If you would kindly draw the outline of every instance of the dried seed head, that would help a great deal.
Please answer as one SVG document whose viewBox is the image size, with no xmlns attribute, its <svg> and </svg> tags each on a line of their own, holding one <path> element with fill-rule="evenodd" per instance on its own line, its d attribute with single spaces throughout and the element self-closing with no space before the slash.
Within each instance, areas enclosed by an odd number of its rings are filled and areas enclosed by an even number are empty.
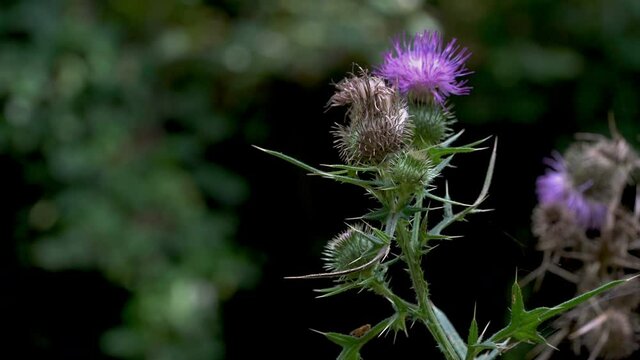
<svg viewBox="0 0 640 360">
<path fill-rule="evenodd" d="M 333 133 L 336 138 L 335 143 L 342 159 L 349 164 L 365 164 L 376 165 L 386 159 L 388 155 L 392 154 L 405 147 L 410 140 L 412 132 L 411 125 L 405 103 L 392 88 L 387 87 L 382 79 L 371 76 L 361 69 L 359 76 L 351 75 L 336 85 L 337 91 L 329 102 L 329 107 L 344 105 L 349 106 L 348 114 L 351 122 L 347 125 L 337 125 Z"/>
<path fill-rule="evenodd" d="M 584 342 L 587 348 L 591 352 L 595 351 L 601 346 L 599 358 L 609 359 L 613 360 L 626 358 L 640 347 L 639 343 L 640 319 L 638 315 L 629 311 L 610 308 L 601 315 L 606 318 L 600 325 L 585 335 Z"/>
<path fill-rule="evenodd" d="M 342 106 L 349 106 L 348 115 L 352 121 L 358 121 L 373 117 L 378 113 L 388 113 L 392 111 L 397 97 L 395 90 L 387 86 L 383 79 L 368 74 L 366 70 L 359 68 L 358 75 L 352 74 L 345 78 L 335 85 L 336 91 L 327 104 L 329 107 Z"/>
<path fill-rule="evenodd" d="M 555 203 L 549 204 L 540 204 L 534 209 L 532 217 L 532 232 L 538 239 L 537 249 L 542 251 L 547 250 L 559 250 L 568 247 L 574 247 L 581 241 L 586 240 L 585 231 L 576 222 L 574 214 L 562 204 Z"/>
<path fill-rule="evenodd" d="M 590 187 L 590 183 L 576 184 L 572 177 L 565 160 L 559 154 L 555 154 L 553 158 L 545 159 L 549 168 L 544 175 L 539 177 L 536 182 L 536 191 L 539 203 L 544 205 L 553 204 L 561 204 L 571 211 L 577 223 L 586 229 L 600 229 L 603 225 L 605 221 L 607 212 L 607 207 L 604 203 L 591 199 L 584 194 L 585 190 Z"/>
<path fill-rule="evenodd" d="M 620 256 L 627 256 L 630 248 L 630 245 L 640 237 L 640 221 L 633 213 L 623 207 L 621 207 L 616 210 L 612 229 L 611 236 L 608 242 L 619 249 L 615 253 Z"/>
<path fill-rule="evenodd" d="M 366 263 L 375 257 L 381 246 L 370 240 L 364 232 L 362 225 L 358 224 L 346 230 L 338 235 L 327 243 L 323 252 L 323 259 L 325 262 L 324 268 L 330 272 L 341 271 L 351 269 Z M 347 275 L 347 277 L 357 277 L 358 273 Z"/>
<path fill-rule="evenodd" d="M 594 142 L 578 142 L 571 146 L 565 154 L 567 170 L 573 183 L 584 188 L 584 195 L 591 200 L 606 203 L 613 199 L 617 194 L 618 190 L 623 187 L 629 180 L 631 169 L 636 156 L 630 146 L 623 139 L 607 139 L 603 138 Z"/>
</svg>

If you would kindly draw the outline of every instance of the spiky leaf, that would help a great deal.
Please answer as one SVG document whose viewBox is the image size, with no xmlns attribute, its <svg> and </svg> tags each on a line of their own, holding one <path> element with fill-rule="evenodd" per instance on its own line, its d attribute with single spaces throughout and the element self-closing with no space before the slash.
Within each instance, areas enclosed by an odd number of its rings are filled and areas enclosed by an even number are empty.
<svg viewBox="0 0 640 360">
<path fill-rule="evenodd" d="M 453 346 L 456 353 L 459 359 L 463 359 L 467 352 L 467 347 L 464 342 L 451 323 L 445 314 L 439 309 L 434 305 L 432 305 L 437 319 L 441 326 L 445 332 L 445 334 Z"/>
<path fill-rule="evenodd" d="M 547 320 L 553 317 L 569 310 L 595 296 L 621 284 L 625 283 L 632 279 L 625 279 L 612 281 L 599 287 L 553 307 L 540 307 L 529 311 L 525 310 L 520 287 L 516 281 L 512 286 L 511 317 L 509 324 L 503 329 L 492 336 L 490 340 L 495 343 L 510 339 L 513 341 L 536 342 L 544 342 L 544 339 L 537 331 L 538 326 Z"/>
<path fill-rule="evenodd" d="M 356 177 L 341 175 L 323 171 L 315 168 L 305 163 L 294 158 L 279 152 L 258 147 L 254 145 L 254 147 L 262 151 L 279 158 L 308 171 L 313 175 L 317 175 L 343 183 L 347 183 L 355 185 L 360 186 L 366 189 L 370 189 L 371 187 L 376 185 L 380 185 L 378 182 L 372 181 L 363 180 Z"/>
<path fill-rule="evenodd" d="M 373 327 L 363 335 L 359 337 L 333 332 L 321 332 L 316 330 L 312 330 L 325 336 L 328 339 L 342 348 L 337 360 L 361 360 L 360 350 L 365 344 L 379 335 L 383 331 L 389 327 L 395 320 L 396 316 L 395 315 L 383 320 Z"/>
</svg>

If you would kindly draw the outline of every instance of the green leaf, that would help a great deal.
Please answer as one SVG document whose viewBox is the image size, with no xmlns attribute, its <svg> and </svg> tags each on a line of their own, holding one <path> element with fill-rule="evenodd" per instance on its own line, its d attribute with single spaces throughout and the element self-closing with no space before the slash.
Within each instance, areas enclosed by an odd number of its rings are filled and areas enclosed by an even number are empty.
<svg viewBox="0 0 640 360">
<path fill-rule="evenodd" d="M 516 280 L 512 287 L 512 294 L 511 317 L 509 324 L 491 337 L 490 341 L 497 343 L 506 340 L 512 340 L 530 342 L 545 342 L 544 338 L 537 332 L 537 327 L 545 321 L 553 317 L 569 310 L 593 297 L 610 289 L 625 283 L 634 278 L 612 281 L 551 308 L 546 307 L 542 307 L 527 311 L 524 307 L 521 290 Z"/>
<path fill-rule="evenodd" d="M 464 130 L 462 130 L 448 138 L 438 145 L 442 147 L 447 147 L 449 146 L 459 138 L 464 132 Z"/>
<path fill-rule="evenodd" d="M 445 210 L 447 210 L 446 206 L 449 205 L 455 205 L 469 207 L 473 206 L 473 204 L 468 204 L 455 201 L 450 199 L 446 197 L 445 198 L 441 197 L 440 197 L 429 192 L 426 192 L 425 195 L 428 198 L 441 202 L 446 205 L 445 206 Z"/>
<path fill-rule="evenodd" d="M 390 212 L 388 208 L 385 207 L 381 208 L 372 210 L 365 214 L 361 216 L 348 219 L 349 220 L 358 220 L 362 219 L 369 220 L 378 220 L 382 221 L 388 217 Z"/>
<path fill-rule="evenodd" d="M 342 347 L 342 350 L 336 360 L 361 360 L 360 350 L 365 344 L 379 335 L 383 331 L 388 328 L 394 322 L 397 315 L 395 315 L 383 320 L 373 327 L 363 335 L 359 337 L 333 332 L 322 332 L 311 329 L 314 331 L 325 336 L 329 340 Z"/>
<path fill-rule="evenodd" d="M 478 327 L 476 319 L 476 309 L 474 306 L 474 312 L 470 327 L 467 341 L 467 345 L 468 349 L 465 359 L 470 360 L 474 358 L 477 352 L 478 351 L 472 348 L 478 341 L 479 336 L 478 333 Z"/>
<path fill-rule="evenodd" d="M 437 164 L 444 156 L 449 155 L 453 155 L 459 153 L 468 153 L 485 149 L 476 147 L 479 144 L 484 142 L 490 138 L 490 137 L 485 138 L 471 143 L 466 145 L 454 147 L 449 146 L 462 134 L 462 131 L 446 140 L 440 144 L 434 146 L 427 149 L 427 152 L 430 158 Z"/>
<path fill-rule="evenodd" d="M 495 359 L 500 355 L 500 351 L 496 349 L 497 350 L 492 350 L 491 352 L 484 354 L 483 354 L 478 357 L 474 359 L 476 360 L 491 360 Z"/>
<path fill-rule="evenodd" d="M 317 298 L 324 298 L 336 295 L 353 289 L 357 289 L 362 287 L 362 284 L 358 282 L 350 282 L 348 283 L 341 283 L 335 286 L 328 288 L 318 289 L 314 289 L 314 291 L 320 293 L 324 294 L 317 296 Z"/>
<path fill-rule="evenodd" d="M 380 245 L 385 245 L 390 244 L 390 238 L 388 234 L 381 230 L 370 226 L 369 227 L 373 233 L 373 235 L 365 233 L 361 231 L 360 232 L 361 234 L 374 243 Z M 357 229 L 353 229 L 356 230 L 357 232 Z"/>
<path fill-rule="evenodd" d="M 435 174 L 440 174 L 450 163 L 453 157 L 453 155 L 443 159 L 434 167 L 433 172 Z"/>
<path fill-rule="evenodd" d="M 453 217 L 453 209 L 449 192 L 449 189 L 448 182 L 445 182 L 445 199 L 448 201 L 444 203 L 444 216 L 447 217 Z"/>
<path fill-rule="evenodd" d="M 361 172 L 365 172 L 376 171 L 379 169 L 376 167 L 370 166 L 364 167 L 360 166 L 356 166 L 341 164 L 322 164 L 322 166 L 337 169 L 350 171 Z"/>
<path fill-rule="evenodd" d="M 306 164 L 303 162 L 279 152 L 274 151 L 266 149 L 253 145 L 256 148 L 262 151 L 286 161 L 310 172 L 312 174 L 317 175 L 340 182 L 347 183 L 363 187 L 367 189 L 371 188 L 372 186 L 379 185 L 378 182 L 368 181 L 353 177 L 340 175 L 333 173 L 323 171 Z"/>
<path fill-rule="evenodd" d="M 467 351 L 467 347 L 462 339 L 449 320 L 445 314 L 438 308 L 432 304 L 433 309 L 437 319 L 444 331 L 446 336 L 450 341 L 453 346 L 456 353 L 459 359 L 464 359 L 466 355 Z"/>
<path fill-rule="evenodd" d="M 483 148 L 463 147 L 441 147 L 437 146 L 435 147 L 429 148 L 428 153 L 430 158 L 434 160 L 435 162 L 439 162 L 441 158 L 447 155 L 451 155 L 461 153 L 468 153 L 480 150 Z"/>
<path fill-rule="evenodd" d="M 446 216 L 436 225 L 432 228 L 430 234 L 437 235 L 441 234 L 442 230 L 452 223 L 463 219 L 468 213 L 485 211 L 487 210 L 478 210 L 479 205 L 486 199 L 491 182 L 494 170 L 497 152 L 497 140 L 496 138 L 493 148 L 491 156 L 487 170 L 482 188 L 476 200 L 470 205 L 466 205 L 467 207 L 459 212 L 455 213 L 450 216 Z M 446 199 L 447 203 L 456 205 L 456 203 Z"/>
<path fill-rule="evenodd" d="M 426 239 L 431 240 L 450 240 L 460 238 L 464 237 L 463 236 L 459 235 L 435 235 L 430 233 L 426 233 Z"/>
</svg>

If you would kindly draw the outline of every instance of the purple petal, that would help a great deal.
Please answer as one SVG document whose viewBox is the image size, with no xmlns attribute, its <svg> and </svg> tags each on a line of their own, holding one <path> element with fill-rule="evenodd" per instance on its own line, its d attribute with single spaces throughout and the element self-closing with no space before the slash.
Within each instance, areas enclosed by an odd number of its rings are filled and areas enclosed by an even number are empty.
<svg viewBox="0 0 640 360">
<path fill-rule="evenodd" d="M 450 95 L 467 95 L 471 88 L 466 85 L 466 80 L 458 80 L 457 78 L 472 73 L 464 66 L 471 54 L 466 48 L 459 48 L 456 39 L 451 40 L 443 49 L 443 37 L 437 32 L 431 30 L 416 34 L 413 38 L 408 39 L 405 37 L 394 40 L 393 50 L 386 53 L 384 63 L 374 72 L 396 86 L 401 93 L 409 94 L 419 99 L 431 99 L 442 105 Z"/>
</svg>

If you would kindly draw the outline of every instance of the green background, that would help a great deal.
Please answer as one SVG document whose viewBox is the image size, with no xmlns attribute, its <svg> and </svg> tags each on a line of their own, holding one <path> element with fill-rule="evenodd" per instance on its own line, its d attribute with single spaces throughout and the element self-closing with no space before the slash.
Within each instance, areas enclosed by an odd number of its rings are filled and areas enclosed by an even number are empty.
<svg viewBox="0 0 640 360">
<path fill-rule="evenodd" d="M 436 301 L 464 335 L 476 303 L 481 327 L 491 320 L 489 331 L 498 329 L 504 320 L 508 289 L 517 271 L 528 274 L 540 262 L 529 229 L 535 179 L 544 169 L 541 160 L 555 148 L 562 150 L 577 131 L 607 133 L 607 116 L 612 112 L 622 133 L 635 144 L 640 128 L 640 2 L 632 0 L 568 1 L 536 0 L 507 1 L 333 0 L 320 1 L 80 0 L 7 0 L 0 2 L 0 161 L 3 171 L 1 271 L 3 322 L 10 335 L 3 337 L 3 352 L 48 359 L 246 359 L 256 350 L 269 359 L 332 358 L 338 349 L 308 328 L 346 332 L 389 315 L 388 304 L 365 293 L 316 301 L 312 290 L 327 283 L 283 281 L 282 276 L 320 271 L 320 253 L 325 241 L 344 228 L 344 218 L 361 215 L 372 203 L 356 189 L 306 176 L 303 172 L 252 148 L 252 144 L 284 152 L 312 164 L 339 162 L 329 131 L 344 116 L 340 110 L 324 111 L 333 87 L 356 64 L 373 69 L 395 35 L 439 28 L 447 39 L 454 37 L 474 53 L 469 62 L 471 95 L 452 99 L 459 119 L 454 129 L 466 129 L 463 141 L 498 135 L 499 143 L 496 175 L 488 205 L 496 211 L 476 216 L 454 230 L 466 237 L 440 246 L 424 262 Z M 365 350 L 365 358 L 439 356 L 425 330 L 416 325 L 410 338 L 381 339 Z M 489 152 L 461 156 L 447 175 L 453 197 L 465 202 L 479 191 Z M 547 290 L 531 297 L 531 304 L 549 305 L 573 295 L 571 287 L 550 278 Z M 393 277 L 407 287 L 401 271 Z"/>
</svg>

